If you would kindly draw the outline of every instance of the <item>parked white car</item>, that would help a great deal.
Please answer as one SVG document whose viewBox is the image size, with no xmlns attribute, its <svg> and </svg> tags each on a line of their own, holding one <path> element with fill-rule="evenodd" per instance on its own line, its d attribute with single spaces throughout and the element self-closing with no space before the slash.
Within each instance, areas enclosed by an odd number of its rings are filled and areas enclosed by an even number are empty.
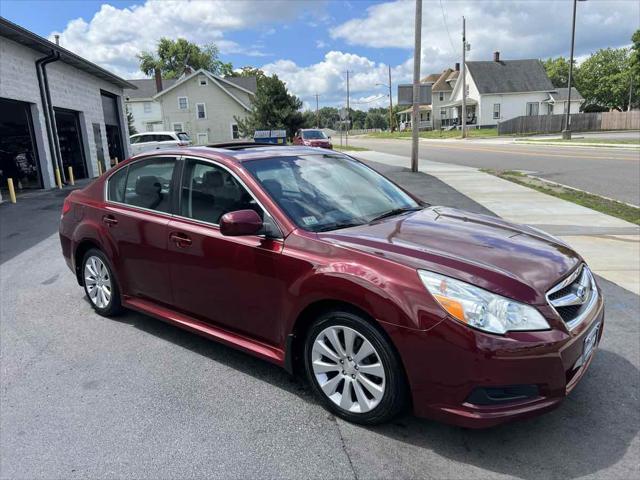
<svg viewBox="0 0 640 480">
<path fill-rule="evenodd" d="M 149 150 L 157 150 L 174 148 L 178 146 L 184 147 L 192 144 L 191 140 L 188 134 L 184 132 L 164 131 L 160 131 L 156 132 L 148 132 L 136 134 L 130 136 L 131 150 L 134 155 Z"/>
</svg>

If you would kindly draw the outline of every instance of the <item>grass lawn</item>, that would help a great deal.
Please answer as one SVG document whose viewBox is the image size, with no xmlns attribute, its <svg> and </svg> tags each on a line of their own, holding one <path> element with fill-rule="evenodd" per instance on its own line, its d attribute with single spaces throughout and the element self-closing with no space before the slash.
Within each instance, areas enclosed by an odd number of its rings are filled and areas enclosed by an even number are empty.
<svg viewBox="0 0 640 480">
<path fill-rule="evenodd" d="M 560 138 L 552 139 L 527 139 L 528 142 L 544 142 L 567 143 L 584 143 L 607 144 L 623 144 L 640 145 L 640 135 L 635 139 L 610 139 L 602 138 L 604 139 L 594 138 L 573 138 L 570 140 L 565 140 Z"/>
<path fill-rule="evenodd" d="M 344 146 L 336 145 L 334 143 L 333 149 L 339 151 L 367 151 L 370 149 L 363 147 L 351 146 L 350 144 L 349 146 L 343 145 Z"/>
<path fill-rule="evenodd" d="M 436 139 L 460 138 L 461 134 L 460 130 L 450 130 L 448 131 L 436 130 L 430 131 L 423 131 L 419 134 L 421 138 Z M 374 138 L 388 139 L 397 138 L 411 138 L 413 132 L 409 131 L 405 131 L 403 132 L 385 132 L 371 133 L 366 135 L 367 137 Z M 498 135 L 497 128 L 490 128 L 486 129 L 468 129 L 468 137 L 473 138 L 478 138 L 495 137 Z"/>
<path fill-rule="evenodd" d="M 536 190 L 583 206 L 624 220 L 640 226 L 640 208 L 631 206 L 621 202 L 601 197 L 601 196 L 569 188 L 543 181 L 537 178 L 515 171 L 506 171 L 483 169 L 483 171 L 513 182 Z"/>
</svg>

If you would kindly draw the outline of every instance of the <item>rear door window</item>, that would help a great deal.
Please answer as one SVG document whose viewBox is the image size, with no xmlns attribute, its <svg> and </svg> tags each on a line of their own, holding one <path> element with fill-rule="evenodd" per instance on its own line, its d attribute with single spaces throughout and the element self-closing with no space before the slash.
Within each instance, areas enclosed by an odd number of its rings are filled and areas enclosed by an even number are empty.
<svg viewBox="0 0 640 480">
<path fill-rule="evenodd" d="M 147 159 L 129 165 L 128 170 L 124 193 L 124 203 L 134 206 L 157 211 L 169 213 L 171 209 L 172 181 L 175 168 L 175 158 L 171 157 L 158 157 Z"/>
<path fill-rule="evenodd" d="M 128 171 L 128 167 L 120 169 L 111 176 L 108 181 L 108 187 L 107 192 L 108 196 L 108 200 L 117 202 L 122 203 L 124 202 L 124 197 L 126 180 Z"/>
</svg>

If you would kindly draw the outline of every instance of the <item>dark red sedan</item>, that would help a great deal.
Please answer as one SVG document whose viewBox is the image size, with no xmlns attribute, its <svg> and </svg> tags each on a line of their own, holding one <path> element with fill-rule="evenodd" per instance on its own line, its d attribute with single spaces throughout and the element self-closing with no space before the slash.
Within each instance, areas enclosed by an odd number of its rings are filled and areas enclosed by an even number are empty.
<svg viewBox="0 0 640 480">
<path fill-rule="evenodd" d="M 326 135 L 322 129 L 301 129 L 296 132 L 293 138 L 294 145 L 317 147 L 330 149 L 334 148 L 331 142 L 331 138 Z"/>
<path fill-rule="evenodd" d="M 218 148 L 203 147 L 143 154 L 120 164 L 83 189 L 70 194 L 64 204 L 59 232 L 64 256 L 97 313 L 107 316 L 119 313 L 124 307 L 142 312 L 261 357 L 294 373 L 303 372 L 328 409 L 343 418 L 366 425 L 385 421 L 410 405 L 416 414 L 469 427 L 485 427 L 550 410 L 561 402 L 586 372 L 603 331 L 603 300 L 591 272 L 581 257 L 564 243 L 538 230 L 450 208 L 429 206 L 362 163 L 345 155 L 306 147 L 271 147 L 239 144 Z"/>
</svg>

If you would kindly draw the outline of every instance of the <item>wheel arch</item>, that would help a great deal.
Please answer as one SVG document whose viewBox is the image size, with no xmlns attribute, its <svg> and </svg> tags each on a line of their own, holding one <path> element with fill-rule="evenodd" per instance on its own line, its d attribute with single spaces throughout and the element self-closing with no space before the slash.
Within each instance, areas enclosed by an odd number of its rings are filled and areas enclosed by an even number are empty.
<svg viewBox="0 0 640 480">
<path fill-rule="evenodd" d="M 303 357 L 304 345 L 307 333 L 319 315 L 331 311 L 335 311 L 339 310 L 348 312 L 359 316 L 377 330 L 388 342 L 391 348 L 397 356 L 399 362 L 402 367 L 402 373 L 405 379 L 406 384 L 408 385 L 408 378 L 406 368 L 402 357 L 391 337 L 385 328 L 376 320 L 374 316 L 362 308 L 354 304 L 347 301 L 329 298 L 314 301 L 307 305 L 298 315 L 293 325 L 291 332 L 287 335 L 285 351 L 285 368 L 287 372 L 294 376 L 300 374 L 303 370 Z"/>
<path fill-rule="evenodd" d="M 91 239 L 84 239 L 79 242 L 74 252 L 74 266 L 76 278 L 79 285 L 82 286 L 84 285 L 82 273 L 82 261 L 86 252 L 93 248 L 101 250 L 101 246 L 95 240 Z"/>
</svg>

